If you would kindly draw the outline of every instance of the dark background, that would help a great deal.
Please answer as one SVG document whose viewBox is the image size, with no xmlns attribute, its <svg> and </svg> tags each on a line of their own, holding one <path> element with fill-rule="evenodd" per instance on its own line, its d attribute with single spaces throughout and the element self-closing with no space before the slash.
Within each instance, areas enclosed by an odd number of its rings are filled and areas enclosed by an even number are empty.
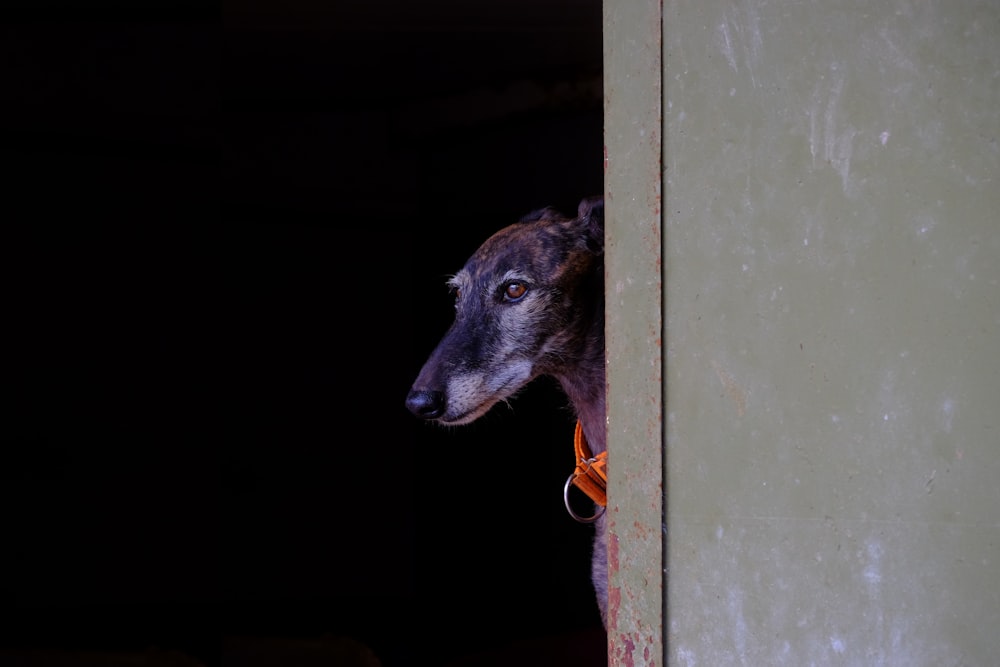
<svg viewBox="0 0 1000 667">
<path fill-rule="evenodd" d="M 0 661 L 66 659 L 65 650 L 170 656 L 172 650 L 208 664 L 306 664 L 290 654 L 330 651 L 345 637 L 366 645 L 386 667 L 421 664 L 604 664 L 604 637 L 589 581 L 590 528 L 571 521 L 562 505 L 562 486 L 572 467 L 572 419 L 558 390 L 544 379 L 473 425 L 451 430 L 420 423 L 402 405 L 411 381 L 451 319 L 451 301 L 443 282 L 491 232 L 546 204 L 574 213 L 579 199 L 602 192 L 601 5 L 596 0 L 379 2 L 255 1 L 205 11 L 193 5 L 26 2 L 1 10 L 3 200 L 4 409 L 0 427 L 0 611 L 4 616 Z"/>
</svg>

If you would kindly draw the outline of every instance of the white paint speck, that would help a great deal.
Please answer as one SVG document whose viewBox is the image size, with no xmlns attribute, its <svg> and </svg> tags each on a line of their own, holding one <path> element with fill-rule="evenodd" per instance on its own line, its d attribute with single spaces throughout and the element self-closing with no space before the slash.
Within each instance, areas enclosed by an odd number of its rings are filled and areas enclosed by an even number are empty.
<svg viewBox="0 0 1000 667">
<path fill-rule="evenodd" d="M 943 414 L 943 430 L 946 432 L 950 432 L 952 428 L 952 424 L 956 407 L 955 402 L 952 398 L 947 398 L 943 401 L 941 409 Z"/>
<path fill-rule="evenodd" d="M 729 65 L 733 70 L 734 72 L 738 72 L 734 49 L 732 43 L 729 32 L 729 28 L 727 23 L 722 23 L 718 27 L 722 37 L 722 51 Z"/>
<path fill-rule="evenodd" d="M 746 648 L 747 625 L 742 606 L 743 598 L 741 590 L 731 590 L 728 597 L 730 618 L 729 619 L 730 626 L 735 647 L 738 655 L 744 655 Z"/>
<path fill-rule="evenodd" d="M 834 636 L 830 638 L 831 647 L 835 653 L 839 654 L 843 654 L 845 650 L 844 642 L 840 637 Z"/>
<path fill-rule="evenodd" d="M 891 136 L 890 132 L 887 130 L 881 133 L 879 138 L 882 146 L 886 146 L 887 142 Z"/>
<path fill-rule="evenodd" d="M 877 594 L 877 587 L 882 582 L 881 567 L 881 563 L 882 547 L 876 542 L 872 541 L 867 543 L 867 562 L 863 572 L 863 576 L 870 588 L 873 596 Z"/>
<path fill-rule="evenodd" d="M 694 667 L 697 663 L 697 661 L 695 653 L 689 649 L 683 646 L 679 646 L 677 652 L 677 656 L 680 663 L 689 667 Z"/>
</svg>

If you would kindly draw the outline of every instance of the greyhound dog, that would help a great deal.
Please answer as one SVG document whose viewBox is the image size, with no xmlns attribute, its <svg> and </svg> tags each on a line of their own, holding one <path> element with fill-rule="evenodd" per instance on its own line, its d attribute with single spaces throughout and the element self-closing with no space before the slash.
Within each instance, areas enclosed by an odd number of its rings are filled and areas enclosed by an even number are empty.
<svg viewBox="0 0 1000 667">
<path fill-rule="evenodd" d="M 604 296 L 604 199 L 595 197 L 581 201 L 576 218 L 570 219 L 552 208 L 536 210 L 487 239 L 448 283 L 455 296 L 455 320 L 421 370 L 406 398 L 406 406 L 415 416 L 445 425 L 467 424 L 486 414 L 497 402 L 504 402 L 535 378 L 544 375 L 555 377 L 572 405 L 587 443 L 595 456 L 606 450 Z M 592 577 L 603 624 L 607 627 L 607 549 L 604 513 L 596 514 Z"/>
</svg>

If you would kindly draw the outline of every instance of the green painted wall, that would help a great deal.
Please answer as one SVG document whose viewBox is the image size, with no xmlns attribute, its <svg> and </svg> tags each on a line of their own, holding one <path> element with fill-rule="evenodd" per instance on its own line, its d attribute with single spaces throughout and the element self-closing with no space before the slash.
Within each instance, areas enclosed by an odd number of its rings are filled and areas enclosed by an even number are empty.
<svg viewBox="0 0 1000 667">
<path fill-rule="evenodd" d="M 996 665 L 1000 651 L 1000 2 L 772 2 L 687 0 L 663 5 L 663 238 L 665 289 L 665 398 L 667 494 L 667 615 L 664 639 L 669 663 L 680 665 Z M 626 427 L 609 430 L 612 473 L 619 454 L 614 448 Z M 649 421 L 634 410 L 633 433 Z"/>
<path fill-rule="evenodd" d="M 609 613 L 608 652 L 610 665 L 663 664 L 664 557 L 662 548 L 664 512 L 662 474 L 663 467 L 662 240 L 661 181 L 662 120 L 661 107 L 661 9 L 658 2 L 624 0 L 604 4 L 604 38 L 606 266 L 606 284 L 608 373 L 609 503 L 606 514 L 609 550 Z"/>
</svg>

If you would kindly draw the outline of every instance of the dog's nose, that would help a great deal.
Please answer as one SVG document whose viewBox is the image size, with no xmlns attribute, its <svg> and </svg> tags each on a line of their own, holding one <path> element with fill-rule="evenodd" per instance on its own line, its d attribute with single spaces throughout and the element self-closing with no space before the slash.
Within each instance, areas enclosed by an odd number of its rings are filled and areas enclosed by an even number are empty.
<svg viewBox="0 0 1000 667">
<path fill-rule="evenodd" d="M 410 391 L 406 399 L 406 406 L 415 416 L 425 419 L 434 419 L 439 417 L 444 413 L 445 403 L 445 396 L 443 392 L 427 390 L 414 390 Z"/>
</svg>

